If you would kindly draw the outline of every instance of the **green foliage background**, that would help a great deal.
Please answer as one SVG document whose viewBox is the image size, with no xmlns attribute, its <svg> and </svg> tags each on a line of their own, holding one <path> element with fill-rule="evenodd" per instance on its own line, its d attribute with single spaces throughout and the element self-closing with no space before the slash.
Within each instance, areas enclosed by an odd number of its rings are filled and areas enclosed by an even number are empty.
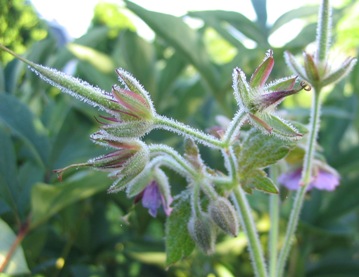
<svg viewBox="0 0 359 277">
<path fill-rule="evenodd" d="M 165 215 L 152 219 L 141 205 L 136 205 L 122 193 L 109 195 L 105 192 L 111 181 L 102 173 L 83 170 L 68 172 L 60 183 L 52 170 L 102 154 L 104 150 L 90 142 L 88 136 L 99 126 L 95 119 L 100 112 L 63 94 L 38 78 L 17 60 L 10 60 L 0 52 L 0 194 L 0 232 L 4 239 L 0 241 L 0 258 L 6 255 L 8 247 L 6 243 L 28 223 L 30 229 L 21 244 L 23 252 L 13 256 L 14 266 L 6 268 L 7 273 L 29 276 L 247 276 L 253 275 L 243 233 L 233 240 L 223 236 L 218 242 L 216 255 L 208 257 L 196 252 L 167 269 L 165 261 L 164 228 Z M 23 1 L 1 1 L 0 42 L 19 53 L 26 49 L 25 56 L 32 61 L 61 70 L 68 70 L 75 64 L 74 75 L 108 91 L 117 80 L 114 68 L 121 67 L 132 73 L 150 93 L 158 112 L 202 129 L 215 125 L 215 116 L 220 114 L 232 117 L 236 108 L 231 87 L 231 71 L 236 65 L 249 74 L 258 65 L 267 49 L 272 48 L 276 62 L 271 78 L 279 77 L 290 74 L 283 60 L 283 51 L 288 50 L 297 55 L 314 40 L 318 6 L 307 6 L 284 14 L 272 25 L 268 25 L 264 0 L 252 1 L 259 20 L 253 21 L 234 11 L 191 11 L 187 16 L 202 20 L 203 26 L 194 30 L 181 18 L 146 10 L 128 1 L 124 9 L 112 4 L 98 4 L 92 26 L 84 36 L 64 46 L 59 44 L 51 30 L 46 27 Z M 341 173 L 341 184 L 335 192 L 312 191 L 307 198 L 289 264 L 288 276 L 359 276 L 359 172 L 359 122 L 358 118 L 359 68 L 357 64 L 350 77 L 342 81 L 326 95 L 322 115 L 322 126 L 319 139 L 328 162 Z M 353 56 L 357 56 L 359 24 L 357 16 L 358 2 L 347 1 L 333 12 L 334 45 Z M 259 192 L 250 196 L 262 242 L 266 244 L 269 228 L 267 195 Z M 295 19 L 301 19 L 306 23 L 299 35 L 281 48 L 272 47 L 269 42 L 269 35 Z M 303 92 L 285 101 L 283 107 L 293 119 L 308 123 L 310 92 Z M 152 42 L 138 35 L 136 27 L 126 15 L 125 9 L 143 20 L 157 34 Z M 182 139 L 164 132 L 155 131 L 146 137 L 146 141 L 164 142 L 182 151 Z M 215 168 L 222 169 L 215 163 L 222 158 L 217 153 L 201 149 L 205 161 Z M 168 171 L 174 195 L 184 189 L 184 180 Z M 289 213 L 292 194 L 287 192 L 281 207 L 283 228 Z M 243 42 L 244 37 L 255 43 L 255 48 L 249 50 Z"/>
</svg>

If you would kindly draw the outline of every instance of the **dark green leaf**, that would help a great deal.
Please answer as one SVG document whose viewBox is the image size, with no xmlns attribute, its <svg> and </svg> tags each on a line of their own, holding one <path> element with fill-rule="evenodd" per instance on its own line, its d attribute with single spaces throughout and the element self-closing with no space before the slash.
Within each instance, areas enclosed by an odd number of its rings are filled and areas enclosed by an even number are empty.
<svg viewBox="0 0 359 277">
<path fill-rule="evenodd" d="M 191 254 L 193 250 L 195 245 L 188 232 L 187 226 L 189 219 L 191 215 L 191 208 L 188 194 L 182 194 L 182 197 L 177 200 L 175 204 L 172 212 L 166 223 L 166 249 L 167 257 L 166 264 L 171 265 L 186 257 Z"/>
<path fill-rule="evenodd" d="M 165 39 L 168 44 L 175 48 L 175 50 L 179 52 L 192 64 L 196 67 L 208 84 L 212 92 L 219 102 L 223 101 L 219 96 L 215 94 L 218 89 L 218 74 L 210 61 L 210 59 L 201 39 L 194 30 L 184 23 L 182 19 L 171 15 L 148 11 L 137 5 L 129 1 L 126 1 L 126 6 L 143 20 L 154 30 L 156 34 Z"/>
<path fill-rule="evenodd" d="M 273 136 L 263 134 L 259 131 L 253 128 L 249 132 L 245 134 L 245 138 L 242 142 L 242 148 L 239 154 L 238 160 L 238 164 L 241 174 L 246 174 L 249 170 L 257 168 L 264 168 L 270 165 L 275 163 L 279 160 L 285 157 L 290 150 L 296 145 L 296 142 L 286 140 L 282 140 Z"/>
<path fill-rule="evenodd" d="M 137 35 L 136 33 L 128 31 L 124 31 L 122 35 L 118 45 L 119 49 L 118 49 L 125 62 L 125 69 L 136 77 L 139 81 L 150 94 L 155 93 L 155 82 L 156 72 L 155 68 L 156 55 L 154 45 Z"/>
<path fill-rule="evenodd" d="M 32 216 L 31 225 L 31 229 L 47 220 L 52 216 L 67 206 L 80 200 L 88 198 L 97 193 L 106 189 L 109 185 L 110 180 L 104 175 L 100 173 L 90 173 L 86 171 L 76 174 L 61 184 L 54 185 L 50 185 L 42 183 L 38 183 L 33 187 L 31 195 Z"/>
<path fill-rule="evenodd" d="M 16 158 L 14 148 L 11 140 L 9 136 L 5 132 L 1 127 L 0 129 L 0 182 L 0 197 L 15 213 L 17 210 L 17 198 L 19 189 L 19 185 L 18 181 L 16 163 Z"/>
<path fill-rule="evenodd" d="M 41 132 L 44 132 L 40 128 L 36 128 L 37 126 L 41 126 L 41 122 L 37 122 L 30 110 L 22 103 L 14 97 L 10 95 L 0 94 L 0 120 L 4 122 L 11 130 L 14 134 L 18 136 L 23 140 L 30 150 L 33 155 L 36 162 L 44 168 L 47 162 L 48 156 L 49 143 L 47 139 Z"/>
</svg>

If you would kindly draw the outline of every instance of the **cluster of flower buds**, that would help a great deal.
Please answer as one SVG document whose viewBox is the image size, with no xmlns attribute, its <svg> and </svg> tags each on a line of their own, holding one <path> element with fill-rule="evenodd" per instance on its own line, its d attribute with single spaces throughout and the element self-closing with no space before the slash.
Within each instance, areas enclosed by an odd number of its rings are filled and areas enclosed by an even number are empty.
<svg viewBox="0 0 359 277">
<path fill-rule="evenodd" d="M 247 82 L 246 77 L 242 70 L 236 67 L 233 72 L 233 86 L 234 92 L 239 108 L 248 115 L 248 118 L 252 125 L 266 133 L 269 133 L 285 139 L 297 139 L 302 137 L 298 130 L 288 122 L 274 114 L 274 110 L 277 105 L 280 104 L 285 97 L 295 94 L 303 89 L 310 90 L 310 86 L 303 82 L 297 82 L 297 76 L 292 76 L 276 80 L 268 84 L 266 82 L 273 68 L 274 64 L 273 52 L 270 49 L 263 61 L 255 71 L 251 77 L 249 83 Z"/>
<path fill-rule="evenodd" d="M 351 57 L 347 57 L 340 63 L 336 66 L 334 66 L 334 60 L 330 57 L 324 60 L 320 60 L 317 54 L 310 54 L 306 52 L 303 53 L 304 66 L 303 67 L 294 56 L 289 52 L 285 52 L 285 56 L 287 64 L 292 70 L 296 74 L 301 78 L 310 84 L 318 90 L 321 88 L 339 81 L 347 75 L 353 68 L 356 62 L 356 59 Z"/>
</svg>

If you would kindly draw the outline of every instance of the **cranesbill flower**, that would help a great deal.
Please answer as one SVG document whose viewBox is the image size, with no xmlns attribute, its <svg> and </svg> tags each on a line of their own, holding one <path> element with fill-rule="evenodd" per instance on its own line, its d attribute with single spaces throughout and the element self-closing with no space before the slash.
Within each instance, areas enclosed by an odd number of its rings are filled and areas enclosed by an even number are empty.
<svg viewBox="0 0 359 277">
<path fill-rule="evenodd" d="M 338 173 L 333 169 L 328 170 L 318 167 L 315 171 L 312 177 L 312 180 L 308 186 L 308 190 L 315 188 L 321 190 L 333 191 L 339 184 L 340 177 Z M 290 190 L 298 190 L 300 187 L 300 183 L 302 171 L 302 167 L 301 167 L 294 170 L 284 173 L 278 178 L 278 182 Z"/>
<path fill-rule="evenodd" d="M 272 51 L 268 51 L 266 57 L 253 74 L 249 82 L 247 82 L 246 77 L 242 70 L 236 67 L 233 73 L 233 86 L 236 99 L 240 109 L 247 114 L 250 122 L 256 127 L 264 132 L 272 134 L 285 139 L 297 139 L 302 137 L 298 130 L 288 122 L 274 114 L 274 110 L 279 103 L 286 97 L 296 93 L 303 89 L 310 90 L 310 87 L 306 84 L 302 82 L 298 84 L 296 75 L 274 81 L 268 84 L 266 82 L 271 72 L 274 65 L 274 60 Z"/>
<path fill-rule="evenodd" d="M 135 202 L 139 201 L 141 198 L 141 200 L 143 207 L 148 209 L 149 213 L 152 217 L 156 217 L 158 209 L 162 206 L 165 213 L 168 217 L 171 213 L 172 209 L 170 205 L 172 202 L 172 197 L 170 197 L 166 199 L 162 193 L 160 189 L 159 185 L 156 181 L 152 180 L 140 194 L 136 197 Z"/>
</svg>

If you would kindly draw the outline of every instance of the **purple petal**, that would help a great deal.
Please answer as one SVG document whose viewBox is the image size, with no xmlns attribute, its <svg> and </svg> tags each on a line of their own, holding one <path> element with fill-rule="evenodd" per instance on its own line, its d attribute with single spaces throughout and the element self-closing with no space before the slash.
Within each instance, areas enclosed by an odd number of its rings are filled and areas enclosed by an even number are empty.
<svg viewBox="0 0 359 277">
<path fill-rule="evenodd" d="M 301 178 L 301 174 L 302 168 L 298 168 L 298 169 L 284 173 L 278 178 L 278 182 L 290 190 L 297 190 L 299 187 L 299 183 Z"/>
<path fill-rule="evenodd" d="M 173 209 L 170 206 L 171 202 L 172 204 L 173 199 L 171 196 L 168 200 L 168 201 L 167 203 L 165 199 L 161 194 L 161 197 L 163 209 L 166 215 L 169 216 L 171 213 Z"/>
<path fill-rule="evenodd" d="M 149 210 L 149 212 L 152 217 L 156 217 L 158 208 L 161 206 L 162 202 L 162 198 L 157 183 L 153 180 L 145 189 L 143 194 L 142 201 L 142 205 Z"/>
<path fill-rule="evenodd" d="M 339 185 L 339 176 L 330 172 L 326 171 L 320 169 L 317 176 L 315 176 L 314 180 L 310 183 L 311 186 L 321 190 L 325 190 L 332 191 Z"/>
</svg>

